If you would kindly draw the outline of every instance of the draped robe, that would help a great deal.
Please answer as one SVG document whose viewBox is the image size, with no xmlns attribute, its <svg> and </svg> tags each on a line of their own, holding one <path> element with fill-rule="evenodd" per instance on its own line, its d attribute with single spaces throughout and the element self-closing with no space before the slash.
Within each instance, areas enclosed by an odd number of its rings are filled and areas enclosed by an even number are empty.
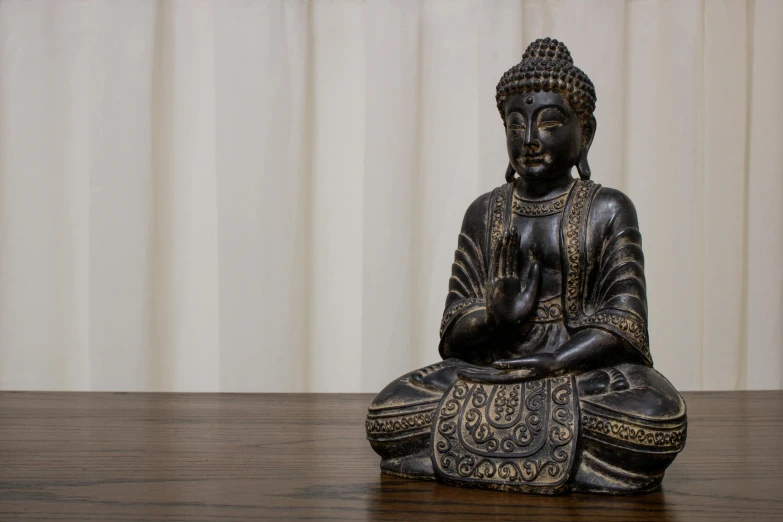
<svg viewBox="0 0 783 522">
<path fill-rule="evenodd" d="M 578 179 L 566 196 L 522 207 L 514 198 L 512 182 L 478 198 L 467 210 L 459 237 L 441 328 L 440 354 L 446 360 L 400 377 L 380 392 L 369 408 L 366 428 L 372 447 L 383 457 L 382 468 L 389 473 L 506 490 L 557 493 L 568 489 L 618 493 L 648 490 L 657 487 L 665 469 L 684 445 L 686 429 L 685 404 L 671 384 L 654 369 L 649 346 L 644 262 L 635 210 L 630 200 L 620 192 Z M 456 372 L 476 362 L 452 357 L 449 334 L 458 323 L 484 311 L 486 303 L 485 291 L 492 251 L 512 222 L 514 211 L 533 216 L 560 214 L 561 287 L 559 297 L 539 302 L 533 318 L 532 351 L 554 351 L 577 332 L 588 327 L 607 331 L 628 348 L 628 362 L 594 371 L 503 386 L 490 386 L 462 381 Z M 623 386 L 612 387 L 612 382 L 624 382 Z"/>
</svg>

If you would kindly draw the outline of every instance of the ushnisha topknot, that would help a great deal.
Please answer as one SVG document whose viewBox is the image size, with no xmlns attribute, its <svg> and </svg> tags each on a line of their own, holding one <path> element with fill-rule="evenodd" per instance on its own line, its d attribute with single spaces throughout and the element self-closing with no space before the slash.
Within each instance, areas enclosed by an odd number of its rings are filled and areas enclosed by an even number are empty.
<svg viewBox="0 0 783 522">
<path fill-rule="evenodd" d="M 529 45 L 522 58 L 521 62 L 510 69 L 501 77 L 496 90 L 496 103 L 501 116 L 505 122 L 505 103 L 511 96 L 532 91 L 552 91 L 562 94 L 572 106 L 582 122 L 586 120 L 594 113 L 596 98 L 594 85 L 585 73 L 573 65 L 573 60 L 567 47 L 559 40 L 548 38 L 538 39 Z"/>
</svg>

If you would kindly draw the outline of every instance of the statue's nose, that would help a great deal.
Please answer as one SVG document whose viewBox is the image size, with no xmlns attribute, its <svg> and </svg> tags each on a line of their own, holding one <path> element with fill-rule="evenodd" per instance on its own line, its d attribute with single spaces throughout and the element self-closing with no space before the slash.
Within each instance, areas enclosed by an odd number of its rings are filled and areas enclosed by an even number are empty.
<svg viewBox="0 0 783 522">
<path fill-rule="evenodd" d="M 534 151 L 540 149 L 540 141 L 539 143 L 535 125 L 529 124 L 526 129 L 525 134 L 523 145 L 527 150 L 532 150 Z"/>
<path fill-rule="evenodd" d="M 534 152 L 538 152 L 541 148 L 540 142 L 536 139 L 532 139 L 530 140 L 526 140 L 523 145 L 524 149 L 529 153 Z"/>
</svg>

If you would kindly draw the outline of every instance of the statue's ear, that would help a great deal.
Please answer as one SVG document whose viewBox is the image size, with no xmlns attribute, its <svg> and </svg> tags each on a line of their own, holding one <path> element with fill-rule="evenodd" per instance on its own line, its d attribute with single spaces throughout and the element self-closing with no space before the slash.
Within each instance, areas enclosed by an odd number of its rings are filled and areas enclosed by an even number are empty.
<svg viewBox="0 0 783 522">
<path fill-rule="evenodd" d="M 510 162 L 509 163 L 505 176 L 506 181 L 509 183 L 513 182 L 516 173 Z"/>
<path fill-rule="evenodd" d="M 581 179 L 586 180 L 590 179 L 591 173 L 587 158 L 590 147 L 594 138 L 597 124 L 595 117 L 591 116 L 589 120 L 582 123 L 582 130 L 583 142 L 577 165 L 577 169 Z"/>
</svg>

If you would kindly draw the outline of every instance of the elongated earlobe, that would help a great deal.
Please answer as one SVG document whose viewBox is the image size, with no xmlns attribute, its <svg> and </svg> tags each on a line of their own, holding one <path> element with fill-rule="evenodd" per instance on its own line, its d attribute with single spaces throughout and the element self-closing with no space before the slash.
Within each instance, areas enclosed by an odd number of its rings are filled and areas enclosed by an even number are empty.
<svg viewBox="0 0 783 522">
<path fill-rule="evenodd" d="M 509 163 L 505 176 L 506 181 L 510 183 L 514 181 L 514 178 L 516 173 L 511 164 Z"/>
<path fill-rule="evenodd" d="M 577 165 L 577 169 L 581 179 L 585 180 L 589 180 L 591 176 L 591 171 L 588 163 L 587 156 L 593 140 L 597 126 L 596 120 L 594 116 L 592 116 L 584 123 L 582 128 L 584 141 Z"/>
<path fill-rule="evenodd" d="M 591 173 L 587 158 L 587 151 L 585 150 L 580 156 L 577 166 L 577 168 L 579 175 L 582 180 L 589 180 L 591 176 Z"/>
</svg>

